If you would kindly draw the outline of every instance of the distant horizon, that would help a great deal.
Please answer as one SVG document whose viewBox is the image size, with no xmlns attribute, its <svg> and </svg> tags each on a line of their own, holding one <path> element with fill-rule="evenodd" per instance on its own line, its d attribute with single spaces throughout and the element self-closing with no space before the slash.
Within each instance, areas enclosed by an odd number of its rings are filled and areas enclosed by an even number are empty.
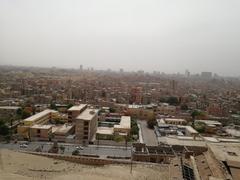
<svg viewBox="0 0 240 180">
<path fill-rule="evenodd" d="M 81 63 L 86 67 L 92 67 L 96 69 L 106 69 L 110 68 L 117 71 L 120 67 L 127 71 L 142 70 L 149 72 L 157 71 L 169 73 L 185 72 L 186 69 L 197 74 L 203 71 L 212 72 L 224 76 L 238 77 L 240 64 L 240 1 L 210 0 L 193 1 L 187 0 L 174 0 L 170 1 L 160 0 L 124 0 L 120 1 L 104 0 L 81 1 L 75 0 L 56 0 L 40 1 L 24 0 L 18 1 L 0 0 L 0 64 L 11 64 L 19 66 L 26 66 L 78 68 Z"/>
<path fill-rule="evenodd" d="M 145 71 L 144 69 L 128 70 L 123 69 L 123 68 L 115 69 L 108 68 L 104 69 L 99 69 L 92 67 L 89 67 L 82 65 L 83 66 L 83 70 L 91 70 L 91 68 L 93 68 L 94 71 L 106 71 L 110 70 L 113 72 L 120 72 L 121 69 L 123 70 L 123 74 L 124 72 L 128 73 L 142 71 L 145 73 L 147 73 L 154 74 L 152 73 L 157 72 L 161 74 L 163 74 L 161 73 L 168 75 L 175 75 L 179 74 L 181 75 L 185 75 L 185 71 L 175 72 L 168 72 L 155 70 L 151 71 Z M 54 68 L 58 69 L 73 70 L 80 70 L 80 66 L 78 67 L 69 67 L 51 66 L 35 66 L 37 65 L 29 66 L 22 65 L 4 64 L 0 64 L 0 67 L 4 67 L 27 68 L 38 68 L 49 69 Z M 212 74 L 212 78 L 215 74 L 216 75 L 220 77 L 228 77 L 239 78 L 240 76 L 227 76 L 213 72 L 209 71 L 193 72 L 190 71 L 192 70 L 188 70 L 190 73 L 190 75 L 201 75 L 202 72 L 211 72 Z"/>
</svg>

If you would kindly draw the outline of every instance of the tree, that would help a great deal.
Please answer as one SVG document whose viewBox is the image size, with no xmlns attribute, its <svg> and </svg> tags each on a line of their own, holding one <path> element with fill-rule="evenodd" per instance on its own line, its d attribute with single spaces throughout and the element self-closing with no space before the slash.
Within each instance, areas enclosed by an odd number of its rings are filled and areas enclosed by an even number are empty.
<svg viewBox="0 0 240 180">
<path fill-rule="evenodd" d="M 72 104 L 68 104 L 67 107 L 68 110 L 70 108 L 74 105 Z"/>
<path fill-rule="evenodd" d="M 23 111 L 22 107 L 21 109 L 20 107 L 18 110 L 17 108 L 16 114 L 19 116 L 21 116 Z"/>
<path fill-rule="evenodd" d="M 182 104 L 184 105 L 181 105 L 181 110 L 188 110 L 188 106 L 186 104 Z"/>
<path fill-rule="evenodd" d="M 55 103 L 53 102 L 51 102 L 50 107 L 50 109 L 56 110 L 57 108 Z"/>
<path fill-rule="evenodd" d="M 65 147 L 62 145 L 61 144 L 60 149 L 62 152 L 63 154 L 65 150 Z"/>
<path fill-rule="evenodd" d="M 205 131 L 205 124 L 201 122 L 196 123 L 195 121 L 194 126 L 194 128 L 200 133 L 204 133 Z"/>
<path fill-rule="evenodd" d="M 177 97 L 174 97 L 172 96 L 167 99 L 167 103 L 169 103 L 171 105 L 179 105 L 179 101 Z"/>
<path fill-rule="evenodd" d="M 124 141 L 124 137 L 119 135 L 115 135 L 114 137 L 114 141 L 119 142 Z"/>
<path fill-rule="evenodd" d="M 132 120 L 131 123 L 131 133 L 129 134 L 134 135 L 138 135 L 139 130 L 136 120 Z"/>
<path fill-rule="evenodd" d="M 22 119 L 25 119 L 31 116 L 31 112 L 27 109 L 25 108 L 22 112 Z"/>
<path fill-rule="evenodd" d="M 202 111 L 194 110 L 191 114 L 193 121 L 197 118 L 200 119 L 205 119 L 207 115 L 206 116 L 206 112 Z"/>
<path fill-rule="evenodd" d="M 53 137 L 54 139 L 54 134 L 51 132 L 49 132 L 48 135 L 49 141 L 52 141 Z"/>
<path fill-rule="evenodd" d="M 80 154 L 79 150 L 74 150 L 72 153 L 72 155 L 76 155 L 75 156 Z"/>
<path fill-rule="evenodd" d="M 154 119 L 149 120 L 147 122 L 148 128 L 153 129 L 155 125 L 156 126 L 157 125 L 157 121 Z"/>
<path fill-rule="evenodd" d="M 200 115 L 200 112 L 198 110 L 194 110 L 191 114 L 192 119 L 195 120 L 196 117 Z"/>
<path fill-rule="evenodd" d="M 0 121 L 0 135 L 7 136 L 5 135 L 9 135 L 10 131 L 10 130 L 6 124 L 2 121 Z"/>
<path fill-rule="evenodd" d="M 111 107 L 110 107 L 109 111 L 112 113 L 115 113 L 116 111 L 116 109 L 115 109 Z"/>
</svg>

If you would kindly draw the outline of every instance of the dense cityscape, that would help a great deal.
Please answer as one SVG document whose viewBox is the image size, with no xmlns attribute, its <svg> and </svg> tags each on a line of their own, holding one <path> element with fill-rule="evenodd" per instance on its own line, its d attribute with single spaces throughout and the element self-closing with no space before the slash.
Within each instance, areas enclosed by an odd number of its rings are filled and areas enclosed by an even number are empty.
<svg viewBox="0 0 240 180">
<path fill-rule="evenodd" d="M 0 180 L 240 180 L 240 49 L 240 0 L 203 0 L 199 1 L 185 0 L 87 0 L 0 0 Z"/>
<path fill-rule="evenodd" d="M 210 178 L 223 179 L 238 179 L 240 172 L 239 163 L 240 149 L 240 78 L 224 77 L 208 72 L 203 72 L 199 74 L 191 74 L 188 70 L 183 74 L 167 74 L 158 72 L 148 73 L 143 71 L 125 72 L 123 68 L 118 71 L 106 70 L 95 70 L 91 68 L 85 68 L 81 65 L 76 69 L 47 68 L 4 66 L 0 66 L 0 123 L 1 142 L 0 147 L 22 152 L 90 165 L 125 164 L 133 165 L 137 163 L 146 164 L 152 163 L 164 168 L 168 167 L 169 171 L 164 175 L 170 179 L 206 179 Z"/>
</svg>

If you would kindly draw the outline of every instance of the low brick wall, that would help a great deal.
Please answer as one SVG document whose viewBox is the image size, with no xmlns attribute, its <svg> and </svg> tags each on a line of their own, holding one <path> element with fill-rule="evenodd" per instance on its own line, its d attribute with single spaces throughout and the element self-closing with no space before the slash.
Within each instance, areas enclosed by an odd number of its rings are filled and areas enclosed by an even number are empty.
<svg viewBox="0 0 240 180">
<path fill-rule="evenodd" d="M 95 140 L 94 143 L 94 145 L 98 145 L 99 143 L 99 145 L 114 146 L 120 146 L 125 147 L 126 146 L 125 142 L 116 142 L 112 140 Z M 127 147 L 129 147 L 133 145 L 131 144 L 133 143 L 129 142 L 127 143 Z"/>
<path fill-rule="evenodd" d="M 132 162 L 125 160 L 107 159 L 95 158 L 91 157 L 75 156 L 65 155 L 57 154 L 47 153 L 29 152 L 24 151 L 24 153 L 27 153 L 35 155 L 43 156 L 60 160 L 63 160 L 71 162 L 83 164 L 88 165 L 97 165 L 102 166 L 100 165 L 117 164 L 129 164 Z"/>
</svg>

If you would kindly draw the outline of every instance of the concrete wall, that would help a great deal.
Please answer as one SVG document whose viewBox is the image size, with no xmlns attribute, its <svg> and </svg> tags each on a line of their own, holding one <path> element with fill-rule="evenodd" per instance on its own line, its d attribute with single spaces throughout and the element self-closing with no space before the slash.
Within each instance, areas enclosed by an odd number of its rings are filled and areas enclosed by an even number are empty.
<svg viewBox="0 0 240 180">
<path fill-rule="evenodd" d="M 83 164 L 90 165 L 100 165 L 117 164 L 130 164 L 131 162 L 126 160 L 122 160 L 106 159 L 95 158 L 91 157 L 73 156 L 64 155 L 48 153 L 29 152 L 28 152 L 24 152 L 26 153 L 48 157 L 60 160 L 70 161 L 71 162 Z"/>
<path fill-rule="evenodd" d="M 125 146 L 125 144 L 126 146 L 125 141 L 120 142 L 116 142 L 112 140 L 98 140 L 100 141 L 96 140 L 94 142 L 95 145 L 98 145 L 99 142 L 99 145 L 103 145 L 116 146 Z M 128 147 L 132 145 L 131 141 L 130 143 L 129 141 L 127 144 Z"/>
</svg>

